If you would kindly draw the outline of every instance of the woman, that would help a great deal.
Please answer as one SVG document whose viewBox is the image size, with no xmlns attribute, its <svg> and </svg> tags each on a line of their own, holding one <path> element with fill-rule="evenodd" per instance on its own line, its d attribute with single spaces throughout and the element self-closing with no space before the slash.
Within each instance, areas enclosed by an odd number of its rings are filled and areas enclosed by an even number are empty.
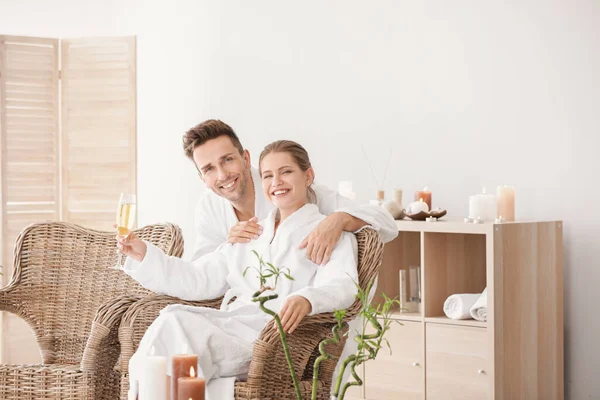
<svg viewBox="0 0 600 400">
<path fill-rule="evenodd" d="M 167 306 L 144 335 L 139 348 L 130 361 L 130 377 L 132 391 L 136 390 L 137 373 L 143 368 L 144 358 L 154 347 L 155 354 L 169 357 L 181 353 L 184 347 L 199 356 L 198 375 L 208 380 L 207 395 L 209 399 L 234 399 L 234 379 L 245 377 L 251 360 L 253 344 L 270 318 L 252 300 L 252 296 L 260 287 L 260 280 L 254 268 L 243 274 L 248 266 L 259 266 L 254 250 L 265 260 L 276 266 L 289 268 L 293 281 L 282 277 L 274 290 L 264 294 L 278 293 L 279 297 L 266 303 L 267 307 L 278 313 L 285 331 L 292 334 L 305 316 L 347 308 L 351 305 L 356 294 L 357 268 L 357 246 L 354 234 L 344 232 L 327 265 L 319 267 L 307 258 L 305 249 L 299 248 L 304 238 L 325 218 L 314 204 L 315 196 L 311 186 L 315 175 L 304 147 L 292 141 L 277 141 L 265 147 L 258 161 L 264 194 L 276 207 L 261 224 L 264 230 L 259 238 L 248 243 L 221 246 L 214 252 L 191 262 L 167 256 L 155 246 L 140 240 L 133 235 L 119 242 L 119 249 L 129 257 L 124 271 L 149 290 L 188 300 L 205 300 L 225 296 L 220 310 L 179 305 Z M 274 286 L 273 278 L 268 278 L 267 286 Z M 228 303 L 235 296 L 235 301 Z"/>
</svg>

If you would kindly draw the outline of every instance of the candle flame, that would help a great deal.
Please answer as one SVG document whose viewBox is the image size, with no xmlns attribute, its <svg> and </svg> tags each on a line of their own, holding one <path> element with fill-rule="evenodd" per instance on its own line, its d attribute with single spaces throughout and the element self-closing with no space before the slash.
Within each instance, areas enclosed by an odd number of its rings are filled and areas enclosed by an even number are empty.
<svg viewBox="0 0 600 400">
<path fill-rule="evenodd" d="M 486 194 L 486 190 L 484 186 L 482 189 L 482 193 L 485 194 Z"/>
<path fill-rule="evenodd" d="M 190 369 L 190 377 L 193 378 L 195 377 L 195 370 L 193 366 L 191 366 Z"/>
<path fill-rule="evenodd" d="M 428 190 L 428 188 L 426 185 L 423 190 L 425 192 L 429 191 Z"/>
<path fill-rule="evenodd" d="M 418 201 L 423 202 L 423 198 L 419 198 L 421 199 Z"/>
<path fill-rule="evenodd" d="M 182 355 L 183 354 L 187 354 L 188 352 L 187 343 L 183 343 L 182 347 L 183 347 Z"/>
</svg>

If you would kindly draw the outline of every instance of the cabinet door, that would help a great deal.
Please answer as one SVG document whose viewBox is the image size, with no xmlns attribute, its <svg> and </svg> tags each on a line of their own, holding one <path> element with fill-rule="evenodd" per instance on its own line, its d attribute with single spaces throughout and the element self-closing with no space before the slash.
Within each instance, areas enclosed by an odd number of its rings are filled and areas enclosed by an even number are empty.
<svg viewBox="0 0 600 400">
<path fill-rule="evenodd" d="M 446 400 L 450 399 L 473 400 L 490 399 L 490 381 L 494 377 L 488 376 L 487 371 L 489 359 L 487 348 L 487 329 L 475 327 L 446 325 L 440 324 L 426 324 L 426 379 L 427 400 Z"/>
<path fill-rule="evenodd" d="M 409 400 L 424 400 L 423 327 L 421 322 L 403 322 L 401 326 L 393 322 L 386 335 L 392 350 L 391 355 L 386 345 L 380 350 L 376 359 L 365 362 L 365 390 L 366 398 L 370 400 L 398 399 Z"/>
</svg>

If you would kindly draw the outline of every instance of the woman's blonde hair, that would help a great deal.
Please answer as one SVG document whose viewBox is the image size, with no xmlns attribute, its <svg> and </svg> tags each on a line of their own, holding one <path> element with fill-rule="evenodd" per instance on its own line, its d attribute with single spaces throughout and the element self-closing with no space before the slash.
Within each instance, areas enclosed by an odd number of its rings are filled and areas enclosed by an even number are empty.
<svg viewBox="0 0 600 400">
<path fill-rule="evenodd" d="M 261 165 L 265 156 L 271 153 L 287 153 L 291 155 L 301 170 L 305 172 L 312 167 L 308 154 L 304 147 L 294 141 L 286 140 L 278 140 L 267 145 L 260 154 L 259 161 L 259 171 L 262 176 Z M 312 187 L 312 181 L 307 190 L 308 198 L 310 203 L 316 203 L 317 199 L 316 194 Z"/>
</svg>

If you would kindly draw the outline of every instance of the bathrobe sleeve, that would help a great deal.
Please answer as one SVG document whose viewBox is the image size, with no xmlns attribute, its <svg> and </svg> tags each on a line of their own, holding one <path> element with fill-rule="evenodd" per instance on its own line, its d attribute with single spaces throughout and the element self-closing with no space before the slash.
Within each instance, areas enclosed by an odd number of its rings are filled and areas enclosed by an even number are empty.
<svg viewBox="0 0 600 400">
<path fill-rule="evenodd" d="M 305 287 L 289 295 L 288 297 L 299 295 L 304 297 L 311 303 L 312 309 L 309 315 L 313 315 L 325 312 L 331 312 L 348 308 L 354 302 L 357 292 L 357 288 L 355 284 L 358 280 L 357 264 L 358 260 L 357 254 L 358 250 L 356 238 L 354 234 L 345 231 L 341 236 L 340 240 L 332 253 L 330 261 L 324 266 L 318 266 L 316 275 L 312 286 Z"/>
<path fill-rule="evenodd" d="M 183 260 L 177 257 L 168 256 L 161 250 L 147 241 L 147 253 L 141 263 L 128 257 L 124 267 L 125 272 L 147 289 L 157 293 L 171 296 L 190 301 L 214 299 L 224 295 L 228 288 L 227 279 L 228 272 L 226 255 L 219 251 L 208 254 L 193 262 Z"/>
<path fill-rule="evenodd" d="M 221 245 L 226 242 L 227 236 L 226 221 L 215 221 L 214 215 L 219 213 L 214 208 L 216 206 L 207 194 L 199 202 L 195 212 L 196 245 L 191 260 L 194 261 L 205 255 L 213 252 Z"/>
<path fill-rule="evenodd" d="M 325 215 L 329 215 L 335 212 L 344 212 L 357 218 L 363 221 L 380 233 L 383 243 L 387 243 L 397 237 L 398 231 L 396 224 L 391 214 L 385 208 L 372 205 L 360 205 L 323 186 L 318 186 L 314 188 L 317 198 L 317 205 L 321 213 Z"/>
</svg>

